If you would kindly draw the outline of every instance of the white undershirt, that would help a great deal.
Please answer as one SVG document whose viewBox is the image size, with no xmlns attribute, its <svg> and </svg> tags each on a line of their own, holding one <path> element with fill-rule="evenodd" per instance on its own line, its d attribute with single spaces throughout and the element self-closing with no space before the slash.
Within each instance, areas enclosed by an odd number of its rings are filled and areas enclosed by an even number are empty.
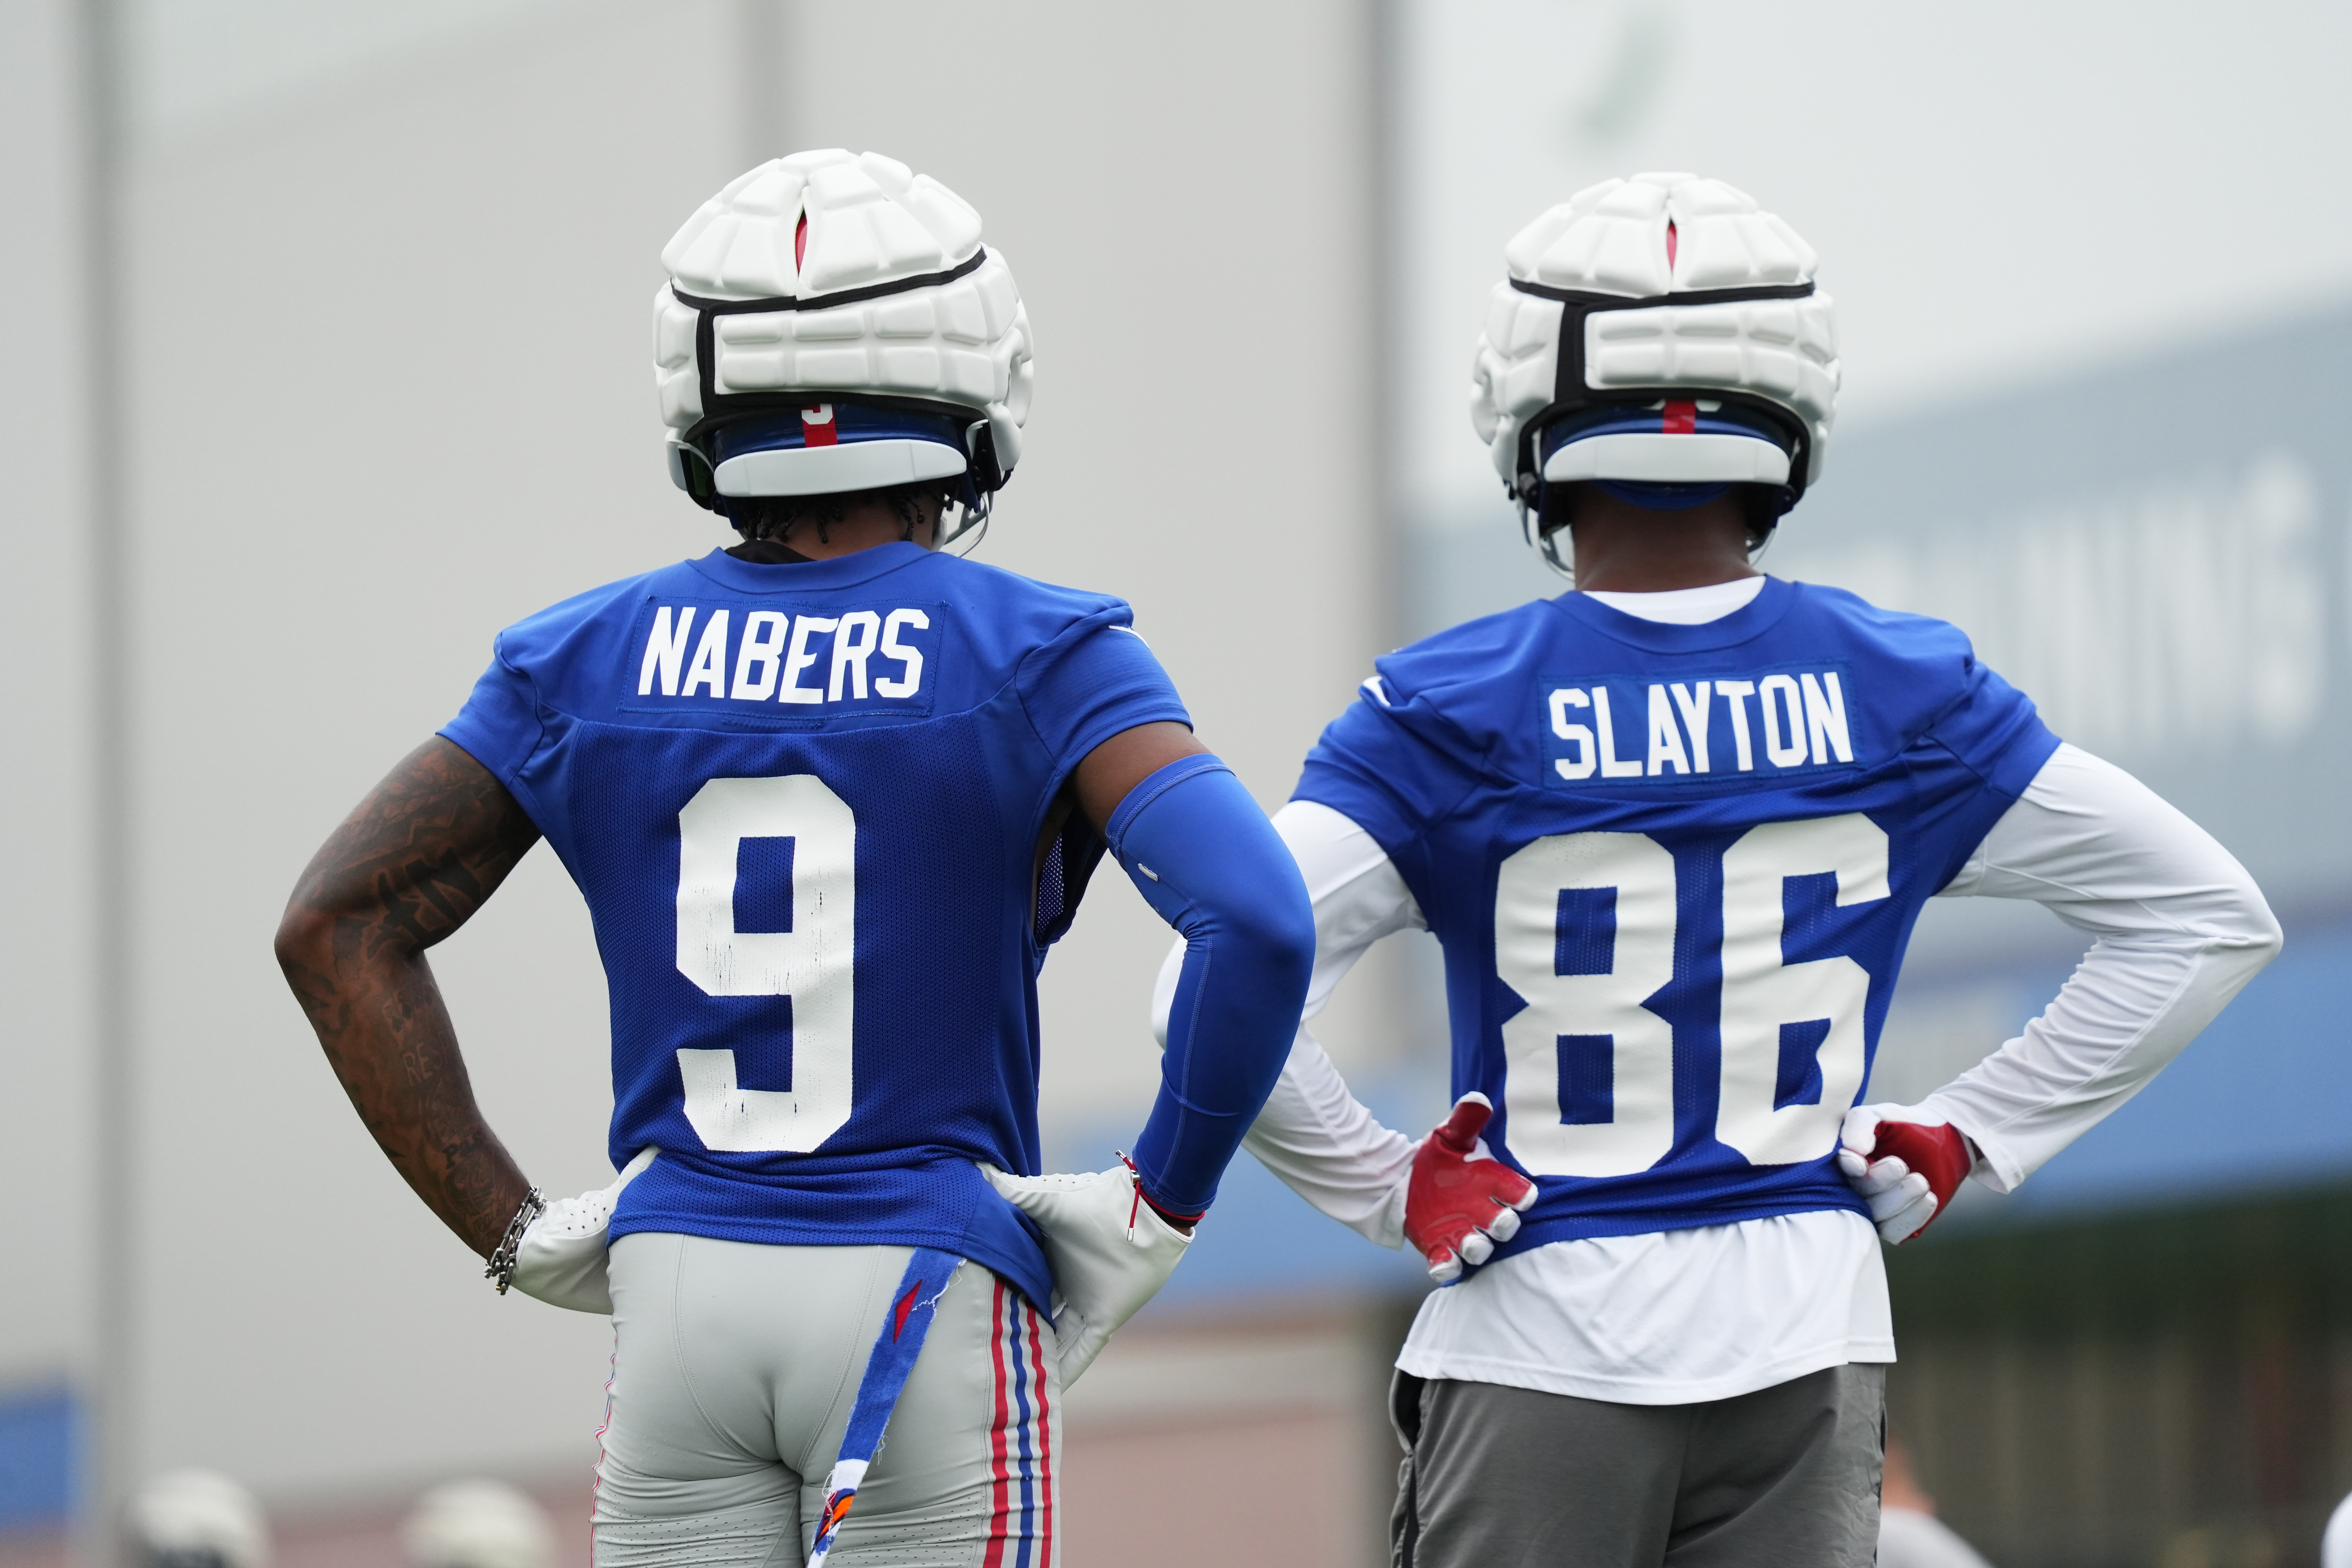
<svg viewBox="0 0 2352 1568">
<path fill-rule="evenodd" d="M 1645 620 L 1675 625 L 1699 625 L 1718 619 L 1746 606 L 1758 596 L 1768 578 L 1760 574 L 1694 588 L 1651 593 L 1585 592 L 1583 596 L 1609 607 Z"/>
<path fill-rule="evenodd" d="M 2006 1192 L 2145 1086 L 2277 951 L 2279 931 L 2252 880 L 2219 844 L 2126 773 L 2063 744 L 1942 894 L 2035 899 L 2096 940 L 2073 977 L 2026 1030 L 1916 1109 L 1960 1127 L 1983 1152 L 1974 1178 Z M 1832 1365 L 1895 1358 L 1885 1276 L 1875 1229 L 1857 1213 L 1827 1211 L 1656 1233 L 1550 1243 L 1493 1263 L 1426 1299 L 1397 1363 L 1405 1372 L 1635 1404 L 1689 1403 L 1734 1396 Z M 1315 909 L 1318 951 L 1299 1030 L 1284 1072 L 1244 1146 L 1313 1205 L 1383 1246 L 1402 1246 L 1405 1184 L 1416 1140 L 1379 1124 L 1353 1096 L 1308 1028 L 1341 977 L 1381 936 L 1425 925 L 1415 901 L 1379 844 L 1343 814 L 1312 802 L 1290 802 L 1274 821 L 1298 862 Z M 1627 614 L 1691 625 L 1734 612 L 1761 590 L 1762 577 L 1670 594 L 1591 595 Z M 1162 1033 L 1184 947 L 1179 942 L 1162 970 L 1154 1010 Z"/>
</svg>

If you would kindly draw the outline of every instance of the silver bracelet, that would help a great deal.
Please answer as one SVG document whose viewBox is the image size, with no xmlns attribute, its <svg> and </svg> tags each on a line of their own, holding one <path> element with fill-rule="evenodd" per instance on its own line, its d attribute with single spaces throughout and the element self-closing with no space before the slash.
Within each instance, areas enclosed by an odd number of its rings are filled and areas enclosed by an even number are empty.
<svg viewBox="0 0 2352 1568">
<path fill-rule="evenodd" d="M 504 1295 L 511 1285 L 520 1242 L 530 1225 L 546 1210 L 546 1204 L 541 1191 L 533 1185 L 527 1193 L 507 1227 L 500 1242 L 489 1258 L 485 1271 L 485 1278 L 493 1281 L 497 1294 Z"/>
</svg>

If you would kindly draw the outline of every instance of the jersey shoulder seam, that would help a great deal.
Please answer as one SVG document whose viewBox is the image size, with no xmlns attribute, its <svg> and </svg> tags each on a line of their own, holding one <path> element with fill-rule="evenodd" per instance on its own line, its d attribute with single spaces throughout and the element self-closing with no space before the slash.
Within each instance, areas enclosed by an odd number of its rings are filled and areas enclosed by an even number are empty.
<svg viewBox="0 0 2352 1568">
<path fill-rule="evenodd" d="M 1050 752 L 1052 749 L 1040 730 L 1028 703 L 1024 678 L 1032 660 L 1058 648 L 1066 647 L 1093 631 L 1118 627 L 1121 613 L 1131 618 L 1132 609 L 1125 601 L 1105 595 L 1094 609 L 1072 616 L 1054 635 L 1025 650 L 1013 662 L 1004 682 L 991 694 L 991 701 L 1009 688 L 1025 725 L 1041 749 Z"/>
<path fill-rule="evenodd" d="M 496 661 L 520 679 L 529 696 L 536 735 L 531 746 L 515 764 L 512 778 L 500 781 L 512 787 L 534 761 L 553 743 L 546 715 L 562 712 L 546 700 L 534 671 L 509 658 L 506 647 L 507 630 L 502 628 L 493 638 L 493 655 Z"/>
</svg>

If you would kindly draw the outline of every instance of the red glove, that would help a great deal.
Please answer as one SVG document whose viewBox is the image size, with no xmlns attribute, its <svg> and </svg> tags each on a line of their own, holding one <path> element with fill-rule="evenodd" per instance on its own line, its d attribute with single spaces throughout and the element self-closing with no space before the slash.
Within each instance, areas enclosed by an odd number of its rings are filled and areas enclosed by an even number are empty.
<svg viewBox="0 0 2352 1568">
<path fill-rule="evenodd" d="M 1533 1205 L 1538 1194 L 1535 1183 L 1495 1159 L 1479 1134 L 1494 1112 L 1490 1100 L 1474 1091 L 1460 1098 L 1446 1121 L 1425 1138 L 1415 1151 L 1408 1186 L 1404 1226 L 1405 1237 L 1428 1258 L 1430 1277 L 1443 1284 L 1459 1278 L 1465 1264 L 1475 1266 L 1491 1258 L 1495 1244 L 1511 1239 L 1520 1226 L 1519 1214 Z"/>
<path fill-rule="evenodd" d="M 1947 1122 L 1912 1120 L 1911 1108 L 1885 1105 L 1852 1109 L 1844 1119 L 1838 1158 L 1842 1172 L 1867 1203 L 1883 1239 L 1896 1244 L 1919 1235 L 1948 1205 L 1976 1163 L 1977 1152 L 1959 1131 Z"/>
</svg>

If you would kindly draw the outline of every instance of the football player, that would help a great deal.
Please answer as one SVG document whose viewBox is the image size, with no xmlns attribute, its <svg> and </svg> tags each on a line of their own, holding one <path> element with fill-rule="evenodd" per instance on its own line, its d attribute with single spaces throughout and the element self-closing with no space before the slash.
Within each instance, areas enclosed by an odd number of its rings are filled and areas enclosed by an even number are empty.
<svg viewBox="0 0 2352 1568">
<path fill-rule="evenodd" d="M 293 895 L 278 942 L 281 962 L 355 1108 L 404 1176 L 499 1282 L 615 1319 L 616 1348 L 593 1528 L 603 1565 L 842 1560 L 888 1564 L 1045 1564 L 1055 1547 L 1061 1389 L 1168 1275 L 1285 1058 L 1312 961 L 1311 912 L 1293 861 L 1234 776 L 1195 740 L 1179 697 L 1118 599 L 1043 584 L 960 559 L 1017 462 L 1032 384 L 1030 327 L 1007 267 L 954 193 L 887 158 L 830 150 L 772 161 L 729 184 L 671 239 L 655 306 L 656 376 L 674 481 L 740 532 L 735 546 L 581 595 L 509 627 L 458 717 L 396 767 L 321 848 Z M 610 986 L 614 1185 L 548 1208 L 480 1116 L 425 953 L 467 920 L 542 836 L 585 895 Z M 1107 847 L 1188 943 L 1162 1088 L 1129 1161 L 1098 1175 L 1039 1177 L 1037 976 Z"/>
<path fill-rule="evenodd" d="M 2279 949 L 2281 932 L 2246 872 L 2210 837 L 2122 771 L 2061 742 L 1952 626 L 1759 573 L 1751 555 L 1820 474 L 1839 375 L 1829 298 L 1815 288 L 1815 255 L 1787 225 L 1720 182 L 1650 174 L 1592 187 L 1547 212 L 1510 241 L 1475 357 L 1471 412 L 1535 547 L 1577 590 L 1451 629 L 1388 657 L 1314 750 L 1277 826 L 1306 873 L 1319 940 L 1307 1016 L 1371 942 L 1405 928 L 1433 931 L 1444 949 L 1456 1111 L 1419 1142 L 1375 1122 L 1305 1029 L 1246 1145 L 1315 1205 L 1390 1247 L 1410 1238 L 1450 1287 L 1427 1297 L 1397 1363 L 1391 1411 L 1408 1450 L 1393 1519 L 1397 1561 L 1409 1565 L 1869 1564 L 1876 1543 L 1885 1364 L 1895 1354 L 1880 1247 L 1917 1234 L 1968 1176 L 2006 1192 L 2141 1089 Z M 2034 899 L 2095 939 L 2075 975 L 2023 1033 L 1918 1106 L 1857 1106 L 1908 935 L 1935 894 Z"/>
</svg>

